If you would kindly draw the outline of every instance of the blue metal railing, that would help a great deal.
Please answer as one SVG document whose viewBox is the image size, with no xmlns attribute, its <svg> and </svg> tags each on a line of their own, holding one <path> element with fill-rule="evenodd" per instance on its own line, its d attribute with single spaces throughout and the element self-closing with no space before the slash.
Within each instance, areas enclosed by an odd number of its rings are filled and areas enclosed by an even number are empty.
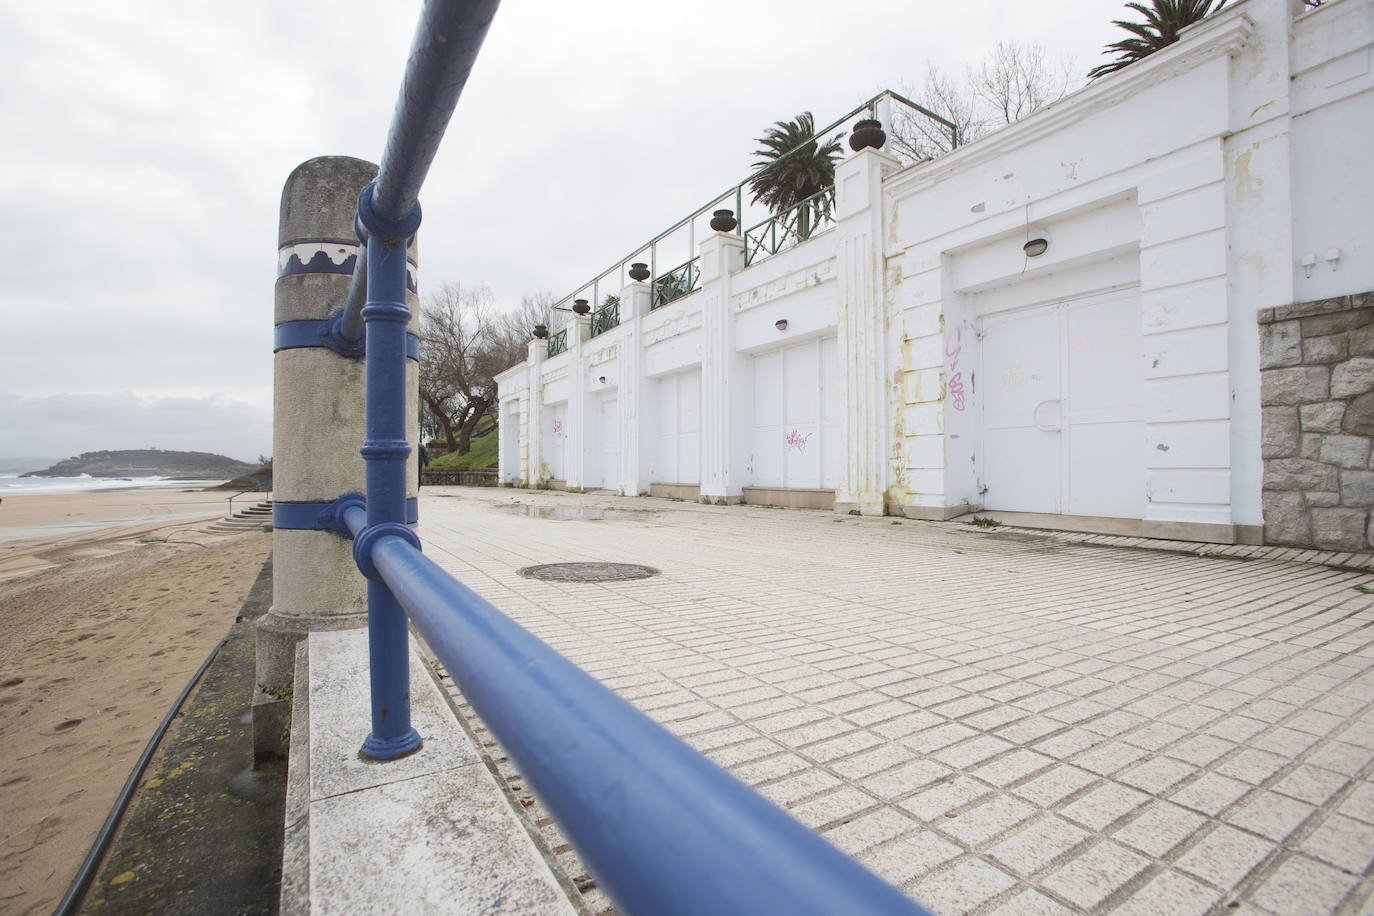
<svg viewBox="0 0 1374 916">
<path fill-rule="evenodd" d="M 359 195 L 358 229 L 365 248 L 362 319 L 366 337 L 364 454 L 367 496 L 344 494 L 333 505 L 334 532 L 352 539 L 354 560 L 368 580 L 372 726 L 361 753 L 382 761 L 418 750 L 421 740 L 409 723 L 407 619 L 413 622 L 614 902 L 625 913 L 926 913 L 920 907 L 650 719 L 461 584 L 421 553 L 419 538 L 405 522 L 407 412 L 405 407 L 406 249 L 421 220 L 416 197 L 497 4 L 497 0 L 426 0 L 378 178 Z"/>
</svg>

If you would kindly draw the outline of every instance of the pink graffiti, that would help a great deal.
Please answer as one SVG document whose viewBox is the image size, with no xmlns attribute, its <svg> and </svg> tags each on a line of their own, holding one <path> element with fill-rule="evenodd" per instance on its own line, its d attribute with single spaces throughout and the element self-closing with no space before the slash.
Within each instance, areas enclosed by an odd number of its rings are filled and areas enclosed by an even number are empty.
<svg viewBox="0 0 1374 916">
<path fill-rule="evenodd" d="M 553 420 L 553 432 L 555 436 L 561 435 L 563 430 L 563 425 L 562 421 L 558 420 Z"/>
<path fill-rule="evenodd" d="M 785 440 L 788 447 L 795 448 L 800 452 L 804 453 L 809 440 L 815 433 L 801 434 L 799 430 L 793 429 L 787 436 Z"/>
<path fill-rule="evenodd" d="M 949 374 L 948 391 L 951 404 L 956 411 L 964 411 L 966 405 L 964 384 L 961 371 L 958 366 L 958 361 L 962 350 L 961 339 L 962 333 L 961 328 L 956 327 L 953 348 L 947 348 L 945 354 L 949 361 Z"/>
</svg>

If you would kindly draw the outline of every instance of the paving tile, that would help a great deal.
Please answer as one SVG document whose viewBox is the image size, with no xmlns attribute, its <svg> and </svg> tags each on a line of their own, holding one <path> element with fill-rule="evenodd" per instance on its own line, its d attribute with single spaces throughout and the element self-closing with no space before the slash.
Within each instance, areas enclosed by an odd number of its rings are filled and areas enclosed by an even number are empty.
<svg viewBox="0 0 1374 916">
<path fill-rule="evenodd" d="M 899 810 L 888 807 L 883 807 L 826 830 L 823 835 L 832 843 L 851 855 L 856 855 L 865 850 L 894 839 L 904 834 L 920 829 L 919 823 Z"/>
<path fill-rule="evenodd" d="M 1206 818 L 1190 810 L 1166 801 L 1156 801 L 1149 804 L 1139 816 L 1113 833 L 1113 838 L 1154 858 L 1164 858 L 1166 854 L 1204 827 L 1209 822 Z"/>
<path fill-rule="evenodd" d="M 916 878 L 925 875 L 933 869 L 963 854 L 963 849 L 929 829 L 920 829 L 916 832 L 903 836 L 877 847 L 860 853 L 857 858 L 869 868 L 890 882 L 899 885 L 904 885 Z"/>
<path fill-rule="evenodd" d="M 1262 785 L 1287 765 L 1290 761 L 1279 755 L 1253 748 L 1245 748 L 1233 754 L 1222 762 L 1214 766 L 1215 772 L 1238 779 L 1254 785 Z"/>
<path fill-rule="evenodd" d="M 1097 907 L 1103 900 L 1146 868 L 1149 864 L 1148 860 L 1110 840 L 1104 840 L 1094 845 L 1048 876 L 1041 883 L 1048 890 L 1085 909 Z"/>
<path fill-rule="evenodd" d="M 1341 775 L 1329 770 L 1307 765 L 1300 765 L 1291 772 L 1270 787 L 1275 791 L 1291 796 L 1314 805 L 1322 805 L 1347 783 L 1347 779 Z"/>
<path fill-rule="evenodd" d="M 1069 916 L 1075 912 L 1035 889 L 1027 889 L 1011 897 L 1011 898 L 1001 905 L 990 911 L 989 916 Z"/>
<path fill-rule="evenodd" d="M 1206 814 L 1215 817 L 1251 790 L 1248 785 L 1238 780 L 1212 773 L 1204 773 L 1200 778 L 1172 792 L 1168 797 L 1178 804 L 1193 808 Z"/>
<path fill-rule="evenodd" d="M 1013 791 L 1018 795 L 1042 807 L 1049 807 L 1099 781 L 1096 775 L 1067 764 L 1056 764 L 1053 768 L 1017 787 Z"/>
<path fill-rule="evenodd" d="M 1209 887 L 1186 875 L 1167 869 L 1155 877 L 1112 912 L 1113 916 L 1196 916 L 1207 913 L 1224 898 L 1223 892 Z"/>
<path fill-rule="evenodd" d="M 1100 832 L 1109 825 L 1139 808 L 1149 801 L 1149 796 L 1135 789 L 1114 783 L 1106 783 L 1059 810 L 1062 815 L 1094 831 Z"/>
<path fill-rule="evenodd" d="M 807 801 L 788 806 L 789 812 L 800 821 L 813 828 L 820 828 L 843 818 L 850 818 L 877 804 L 872 797 L 854 788 L 846 786 Z"/>
<path fill-rule="evenodd" d="M 1196 772 L 1195 766 L 1165 757 L 1155 757 L 1134 765 L 1114 776 L 1117 781 L 1154 795 L 1158 795 Z"/>
<path fill-rule="evenodd" d="M 947 781 L 933 785 L 900 802 L 901 807 L 928 822 L 944 816 L 948 813 L 992 794 L 992 790 L 989 786 L 965 776 L 959 776 Z"/>
<path fill-rule="evenodd" d="M 1023 822 L 1036 813 L 1035 807 L 1012 796 L 997 795 L 951 818 L 947 817 L 941 822 L 934 824 L 936 828 L 969 846 L 977 846 Z"/>
<path fill-rule="evenodd" d="M 1004 871 L 976 857 L 967 856 L 906 888 L 910 893 L 929 908 L 942 916 L 957 916 L 970 913 L 984 902 L 1016 885 L 1016 880 Z"/>
<path fill-rule="evenodd" d="M 1247 799 L 1242 807 L 1226 815 L 1226 821 L 1235 826 L 1261 835 L 1276 843 L 1282 842 L 1316 810 L 1312 805 L 1297 800 L 1274 792 L 1265 791 L 1255 793 Z"/>
<path fill-rule="evenodd" d="M 954 771 L 944 765 L 931 760 L 921 759 L 883 772 L 870 775 L 863 782 L 864 788 L 882 798 L 891 800 L 911 793 L 935 782 L 952 776 Z"/>
<path fill-rule="evenodd" d="M 1272 844 L 1239 830 L 1223 824 L 1217 826 L 1176 861 L 1176 868 L 1202 879 L 1222 891 L 1230 890 L 1274 850 Z"/>
<path fill-rule="evenodd" d="M 1057 858 L 1091 837 L 1090 833 L 1061 818 L 1051 815 L 1045 815 L 1020 828 L 1013 834 L 999 841 L 988 849 L 988 856 L 1021 876 L 1028 876 L 1040 870 Z"/>
<path fill-rule="evenodd" d="M 1355 873 L 1363 873 L 1374 858 L 1374 826 L 1337 814 L 1332 814 L 1302 841 L 1300 848 L 1311 856 Z"/>
<path fill-rule="evenodd" d="M 1336 912 L 1337 907 L 1359 880 L 1357 876 L 1348 875 L 1333 867 L 1299 856 L 1293 856 L 1284 861 L 1262 885 L 1250 895 L 1250 899 L 1270 912 L 1287 916 L 1321 916 Z"/>
</svg>

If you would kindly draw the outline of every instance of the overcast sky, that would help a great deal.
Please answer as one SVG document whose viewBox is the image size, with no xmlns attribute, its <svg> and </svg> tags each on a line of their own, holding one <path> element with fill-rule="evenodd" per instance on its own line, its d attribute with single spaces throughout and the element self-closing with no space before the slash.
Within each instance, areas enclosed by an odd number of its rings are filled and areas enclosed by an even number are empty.
<svg viewBox="0 0 1374 916">
<path fill-rule="evenodd" d="M 297 163 L 323 153 L 379 158 L 420 3 L 327 3 L 186 4 L 55 2 L 0 5 L 0 252 L 0 457 L 148 447 L 215 451 L 246 460 L 271 452 L 271 334 L 278 203 L 282 182 Z M 928 62 L 958 72 L 1003 39 L 1039 43 L 1053 56 L 1073 55 L 1083 73 L 1121 33 L 1109 24 L 1127 12 L 1117 0 L 931 3 L 698 0 L 682 3 L 507 1 L 499 11 L 423 194 L 421 291 L 447 281 L 488 284 L 505 305 L 542 288 L 561 296 L 748 173 L 753 140 L 767 124 L 811 109 L 819 125 L 833 120 L 883 88 L 920 87 Z"/>
</svg>

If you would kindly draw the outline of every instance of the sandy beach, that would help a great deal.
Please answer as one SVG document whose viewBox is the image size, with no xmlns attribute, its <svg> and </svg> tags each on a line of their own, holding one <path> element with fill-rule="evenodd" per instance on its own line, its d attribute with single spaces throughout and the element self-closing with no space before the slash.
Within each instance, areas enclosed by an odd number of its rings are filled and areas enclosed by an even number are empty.
<svg viewBox="0 0 1374 916">
<path fill-rule="evenodd" d="M 232 623 L 269 552 L 271 537 L 265 532 L 219 535 L 203 530 L 226 510 L 221 492 L 186 492 L 171 488 L 6 496 L 0 511 L 0 721 L 0 913 L 49 913 L 66 889 L 136 759 L 181 688 Z M 14 537 L 35 529 L 47 529 L 38 537 Z"/>
</svg>

